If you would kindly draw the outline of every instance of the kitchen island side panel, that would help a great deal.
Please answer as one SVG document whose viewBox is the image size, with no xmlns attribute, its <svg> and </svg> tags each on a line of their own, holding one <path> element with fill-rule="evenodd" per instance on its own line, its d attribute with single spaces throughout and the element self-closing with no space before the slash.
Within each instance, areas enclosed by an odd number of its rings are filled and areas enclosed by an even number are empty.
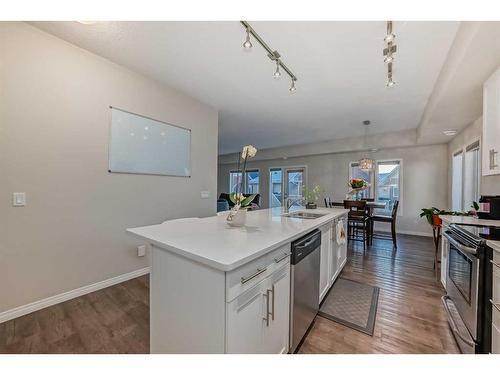
<svg viewBox="0 0 500 375">
<path fill-rule="evenodd" d="M 225 273 L 156 247 L 152 245 L 152 263 L 150 279 L 150 333 L 151 353 L 225 353 Z"/>
</svg>

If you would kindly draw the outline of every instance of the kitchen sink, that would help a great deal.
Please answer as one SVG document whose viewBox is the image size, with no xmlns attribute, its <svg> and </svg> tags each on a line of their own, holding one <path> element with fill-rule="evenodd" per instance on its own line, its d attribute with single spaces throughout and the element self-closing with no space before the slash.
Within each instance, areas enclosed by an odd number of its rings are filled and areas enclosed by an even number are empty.
<svg viewBox="0 0 500 375">
<path fill-rule="evenodd" d="M 304 219 L 316 219 L 326 215 L 326 213 L 315 213 L 299 211 L 295 211 L 297 212 L 293 212 L 282 214 L 283 217 L 297 218 Z"/>
</svg>

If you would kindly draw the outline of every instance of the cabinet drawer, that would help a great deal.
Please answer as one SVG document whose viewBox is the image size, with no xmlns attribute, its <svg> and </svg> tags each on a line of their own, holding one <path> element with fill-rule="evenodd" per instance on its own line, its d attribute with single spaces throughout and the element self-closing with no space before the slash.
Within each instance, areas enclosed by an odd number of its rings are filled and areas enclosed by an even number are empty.
<svg viewBox="0 0 500 375">
<path fill-rule="evenodd" d="M 492 325 L 492 344 L 491 353 L 494 354 L 500 354 L 500 329 L 498 328 L 494 325 Z"/>
<path fill-rule="evenodd" d="M 231 301 L 238 296 L 251 288 L 263 280 L 273 272 L 284 265 L 290 263 L 291 244 L 286 245 L 281 247 L 230 272 L 226 273 L 226 301 Z"/>
</svg>

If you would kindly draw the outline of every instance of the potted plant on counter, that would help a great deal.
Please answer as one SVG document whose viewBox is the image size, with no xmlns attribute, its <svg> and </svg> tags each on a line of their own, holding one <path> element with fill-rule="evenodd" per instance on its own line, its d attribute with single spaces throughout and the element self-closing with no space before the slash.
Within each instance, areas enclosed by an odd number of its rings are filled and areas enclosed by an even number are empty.
<svg viewBox="0 0 500 375">
<path fill-rule="evenodd" d="M 234 204 L 234 205 L 226 219 L 229 225 L 234 226 L 243 226 L 246 222 L 247 211 L 256 196 L 256 193 L 247 197 L 243 196 L 243 184 L 239 183 L 236 188 L 236 192 L 232 192 L 230 195 L 230 199 Z M 242 180 L 245 177 L 247 160 L 254 157 L 258 151 L 253 145 L 248 145 L 242 148 L 244 149 L 238 155 L 238 161 L 237 176 L 241 176 Z M 241 161 L 243 161 L 242 167 L 240 170 Z"/>
<path fill-rule="evenodd" d="M 317 207 L 317 203 L 316 203 L 319 198 L 321 191 L 321 190 L 320 186 L 316 185 L 311 189 L 304 185 L 303 186 L 303 196 L 306 202 L 306 209 L 316 209 Z"/>
<path fill-rule="evenodd" d="M 420 217 L 425 217 L 431 226 L 439 226 L 442 224 L 442 220 L 439 215 L 465 216 L 476 216 L 479 206 L 477 202 L 473 202 L 470 210 L 466 212 L 458 211 L 448 211 L 439 209 L 435 207 L 427 208 L 422 208 L 421 210 Z"/>
</svg>

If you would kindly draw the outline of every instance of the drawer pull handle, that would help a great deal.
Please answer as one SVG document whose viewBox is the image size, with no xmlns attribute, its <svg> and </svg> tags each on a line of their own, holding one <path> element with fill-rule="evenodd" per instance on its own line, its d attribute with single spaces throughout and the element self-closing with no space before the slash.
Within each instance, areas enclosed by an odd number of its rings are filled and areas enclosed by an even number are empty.
<svg viewBox="0 0 500 375">
<path fill-rule="evenodd" d="M 275 263 L 279 263 L 284 260 L 288 258 L 290 254 L 286 253 L 280 258 L 276 258 L 274 259 Z"/>
<path fill-rule="evenodd" d="M 253 279 L 267 270 L 267 268 L 260 269 L 258 268 L 256 272 L 253 274 L 245 278 L 246 277 L 241 277 L 241 284 L 244 284 Z"/>
<path fill-rule="evenodd" d="M 493 302 L 492 298 L 491 300 L 490 298 L 490 302 L 494 308 L 495 307 L 500 313 L 500 304 L 498 303 Z"/>
<path fill-rule="evenodd" d="M 490 149 L 489 153 L 490 159 L 490 170 L 493 169 L 497 168 L 498 166 L 495 161 L 495 155 L 496 155 L 499 153 L 493 149 Z"/>
<path fill-rule="evenodd" d="M 264 293 L 264 297 L 266 297 L 266 316 L 262 319 L 266 322 L 266 326 L 269 326 L 269 317 L 270 313 L 269 311 L 270 297 L 269 293 L 272 291 L 269 289 L 268 288 L 265 295 Z"/>
<path fill-rule="evenodd" d="M 271 291 L 272 293 L 272 308 L 271 317 L 274 322 L 275 305 L 275 286 L 273 283 Z"/>
</svg>

